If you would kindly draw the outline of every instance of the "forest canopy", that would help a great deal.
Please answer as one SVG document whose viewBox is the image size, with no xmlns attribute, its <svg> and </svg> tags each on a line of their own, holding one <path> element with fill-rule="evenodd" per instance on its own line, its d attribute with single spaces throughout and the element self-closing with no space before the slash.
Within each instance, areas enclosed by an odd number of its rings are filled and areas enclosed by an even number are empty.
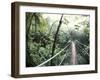
<svg viewBox="0 0 100 80">
<path fill-rule="evenodd" d="M 89 51 L 90 50 L 89 41 L 90 30 L 89 26 L 89 15 L 69 14 L 62 14 L 44 13 L 38 13 L 26 12 L 26 32 L 26 67 L 47 66 L 52 66 L 69 65 L 74 65 L 89 64 L 90 60 L 89 59 L 90 56 Z"/>
</svg>

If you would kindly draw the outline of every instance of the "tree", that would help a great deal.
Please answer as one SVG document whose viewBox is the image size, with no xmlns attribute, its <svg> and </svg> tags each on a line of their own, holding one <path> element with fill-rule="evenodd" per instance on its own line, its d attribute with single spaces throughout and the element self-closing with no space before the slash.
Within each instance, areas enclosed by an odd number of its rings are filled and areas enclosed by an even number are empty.
<svg viewBox="0 0 100 80">
<path fill-rule="evenodd" d="M 57 30 L 55 34 L 54 40 L 52 48 L 52 54 L 51 52 L 52 57 L 51 55 L 52 58 L 54 55 L 55 48 L 56 46 L 56 42 L 59 30 L 61 26 L 62 22 L 63 14 L 62 14 L 60 19 L 59 24 L 57 28 Z M 53 60 L 51 60 L 51 66 L 54 66 Z"/>
</svg>

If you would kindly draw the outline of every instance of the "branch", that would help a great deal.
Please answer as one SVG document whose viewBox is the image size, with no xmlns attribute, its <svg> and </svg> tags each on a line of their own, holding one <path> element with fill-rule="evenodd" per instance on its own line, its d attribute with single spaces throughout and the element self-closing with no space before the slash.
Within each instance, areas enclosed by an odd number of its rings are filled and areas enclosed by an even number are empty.
<svg viewBox="0 0 100 80">
<path fill-rule="evenodd" d="M 48 37 L 51 33 L 51 32 L 53 25 L 59 20 L 57 20 L 53 22 L 48 33 Z"/>
</svg>

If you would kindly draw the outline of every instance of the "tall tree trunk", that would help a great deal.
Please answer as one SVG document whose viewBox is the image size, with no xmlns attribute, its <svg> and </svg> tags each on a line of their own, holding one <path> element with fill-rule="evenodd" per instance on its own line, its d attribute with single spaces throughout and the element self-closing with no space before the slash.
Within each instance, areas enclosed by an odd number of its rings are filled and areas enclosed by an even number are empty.
<svg viewBox="0 0 100 80">
<path fill-rule="evenodd" d="M 36 17 L 36 13 L 34 13 L 35 23 L 35 33 L 37 33 L 37 24 Z"/>
<path fill-rule="evenodd" d="M 54 55 L 55 48 L 56 46 L 56 42 L 59 30 L 61 26 L 62 23 L 63 13 L 60 19 L 59 24 L 57 28 L 57 31 L 56 31 L 53 44 L 52 49 L 51 57 L 55 56 Z M 51 61 L 51 66 L 54 66 L 55 65 L 52 59 Z"/>
<path fill-rule="evenodd" d="M 34 15 L 32 14 L 33 15 L 26 17 L 31 20 L 29 22 L 26 18 L 26 27 L 28 27 L 26 31 L 26 67 L 29 67 L 33 65 L 29 62 L 31 58 L 30 56 L 28 43 L 29 38 L 28 34 L 29 35 L 30 28 L 32 23 L 32 20 Z M 28 23 L 29 23 L 29 24 L 28 25 Z"/>
<path fill-rule="evenodd" d="M 71 58 L 71 64 L 75 65 L 76 63 L 77 65 L 77 55 L 76 48 L 76 44 L 73 40 L 71 43 L 71 53 L 72 51 Z"/>
<path fill-rule="evenodd" d="M 27 23 L 26 21 L 26 27 L 28 27 L 26 33 L 27 36 L 29 33 L 32 22 L 32 20 L 34 16 L 34 14 L 31 14 L 31 16 L 26 17 L 28 18 L 29 17 L 29 22 L 26 18 Z"/>
<path fill-rule="evenodd" d="M 30 15 L 32 16 L 29 16 L 30 21 L 26 20 L 27 21 L 26 24 L 27 26 L 25 27 L 28 27 L 26 31 L 26 49 L 28 52 L 29 47 L 28 46 L 29 35 L 28 37 L 30 30 L 30 26 L 31 28 L 32 21 L 34 14 Z M 29 22 L 29 26 L 28 24 Z M 28 17 L 27 16 L 27 18 L 28 18 Z"/>
</svg>

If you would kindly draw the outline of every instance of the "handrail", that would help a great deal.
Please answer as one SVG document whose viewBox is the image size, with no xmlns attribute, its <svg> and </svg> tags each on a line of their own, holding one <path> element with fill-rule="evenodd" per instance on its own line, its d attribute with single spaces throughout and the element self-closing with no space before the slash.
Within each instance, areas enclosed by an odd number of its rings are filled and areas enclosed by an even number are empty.
<svg viewBox="0 0 100 80">
<path fill-rule="evenodd" d="M 62 49 L 62 50 L 57 53 L 52 57 L 42 63 L 35 67 L 39 67 L 45 64 L 57 56 L 67 48 L 68 48 L 69 44 L 67 46 Z"/>
</svg>

